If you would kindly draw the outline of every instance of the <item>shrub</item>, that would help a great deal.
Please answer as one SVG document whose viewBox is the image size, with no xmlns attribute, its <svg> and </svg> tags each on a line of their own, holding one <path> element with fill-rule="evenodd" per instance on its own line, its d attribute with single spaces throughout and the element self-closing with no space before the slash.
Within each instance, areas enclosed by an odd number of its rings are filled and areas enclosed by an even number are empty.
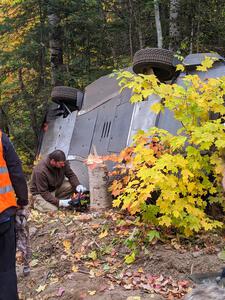
<svg viewBox="0 0 225 300">
<path fill-rule="evenodd" d="M 206 202 L 204 199 L 207 195 L 208 201 L 224 203 L 221 184 L 221 153 L 225 147 L 224 117 L 225 113 L 224 101 L 225 91 L 225 77 L 219 78 L 212 78 L 202 81 L 198 75 L 188 75 L 183 78 L 184 86 L 160 83 L 154 75 L 135 75 L 126 71 L 119 74 L 121 88 L 132 88 L 133 92 L 131 102 L 138 102 L 152 94 L 158 95 L 163 101 L 152 105 L 152 109 L 157 113 L 166 108 L 173 111 L 175 119 L 182 123 L 182 128 L 178 130 L 177 135 L 172 135 L 168 131 L 156 128 L 151 128 L 146 132 L 140 131 L 135 135 L 131 146 L 123 150 L 117 159 L 118 162 L 116 172 L 123 176 L 113 181 L 111 188 L 112 194 L 117 197 L 114 201 L 114 207 L 120 207 L 127 210 L 132 214 L 140 213 L 145 221 L 161 226 L 174 227 L 188 236 L 202 229 L 209 230 L 223 224 L 212 219 L 205 213 Z M 198 69 L 205 72 L 213 63 L 212 59 L 207 58 Z"/>
</svg>

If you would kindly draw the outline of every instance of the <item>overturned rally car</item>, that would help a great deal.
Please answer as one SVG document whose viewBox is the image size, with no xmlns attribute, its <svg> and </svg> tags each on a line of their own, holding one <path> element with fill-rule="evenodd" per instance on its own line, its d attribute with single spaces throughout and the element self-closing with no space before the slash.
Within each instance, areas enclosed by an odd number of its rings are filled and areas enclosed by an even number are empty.
<svg viewBox="0 0 225 300">
<path fill-rule="evenodd" d="M 75 172 L 83 185 L 88 186 L 88 175 L 87 168 L 84 161 L 93 150 L 93 145 L 99 155 L 107 155 L 113 153 L 118 153 L 125 147 L 131 144 L 133 135 L 140 129 L 146 130 L 153 126 L 167 130 L 175 135 L 181 124 L 173 117 L 173 113 L 167 109 L 162 113 L 156 114 L 149 109 L 152 104 L 161 100 L 158 96 L 152 95 L 143 101 L 131 105 L 130 100 L 132 91 L 127 89 L 123 90 L 120 94 L 120 88 L 115 77 L 108 75 L 98 79 L 86 87 L 83 92 L 74 88 L 62 86 L 57 86 L 53 88 L 51 95 L 53 102 L 46 115 L 42 128 L 42 137 L 38 155 L 43 157 L 56 149 L 63 150 L 70 162 L 72 168 Z M 179 62 L 174 56 L 173 52 L 165 49 L 151 48 L 147 48 L 138 51 L 134 57 L 133 63 L 133 72 L 140 74 L 155 74 L 160 81 L 168 84 L 175 83 L 182 85 L 182 78 L 188 74 L 198 74 L 201 79 L 213 78 L 225 76 L 225 59 L 219 55 L 214 53 L 189 54 L 182 62 L 185 69 L 183 72 L 176 72 L 176 66 Z M 199 72 L 195 68 L 200 65 L 206 56 L 216 58 L 212 68 L 205 72 Z M 132 71 L 129 67 L 127 71 Z"/>
</svg>

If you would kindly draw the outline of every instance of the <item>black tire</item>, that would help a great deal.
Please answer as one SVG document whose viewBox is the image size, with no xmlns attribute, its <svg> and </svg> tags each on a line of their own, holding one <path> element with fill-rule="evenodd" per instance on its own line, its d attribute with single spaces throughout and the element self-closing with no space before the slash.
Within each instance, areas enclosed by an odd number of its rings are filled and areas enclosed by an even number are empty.
<svg viewBox="0 0 225 300">
<path fill-rule="evenodd" d="M 55 87 L 54 87 L 51 93 L 51 95 L 52 101 L 58 104 L 62 104 L 63 103 L 68 106 L 68 108 L 73 110 L 78 108 L 79 109 L 81 108 L 83 97 L 83 93 L 79 90 L 71 87 L 63 86 L 57 86 Z"/>
<path fill-rule="evenodd" d="M 133 71 L 137 74 L 145 74 L 145 70 L 149 67 L 153 69 L 154 73 L 158 78 L 160 81 L 164 81 L 172 79 L 173 75 L 174 75 L 176 70 L 174 62 L 174 55 L 172 51 L 164 49 L 156 48 L 147 48 L 139 50 L 135 54 L 133 60 Z"/>
</svg>

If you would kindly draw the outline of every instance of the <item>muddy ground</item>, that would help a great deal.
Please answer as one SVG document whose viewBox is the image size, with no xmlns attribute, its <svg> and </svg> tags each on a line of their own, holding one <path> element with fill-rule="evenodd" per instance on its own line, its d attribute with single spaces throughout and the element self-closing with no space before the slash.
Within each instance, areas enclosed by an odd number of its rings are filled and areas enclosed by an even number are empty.
<svg viewBox="0 0 225 300">
<path fill-rule="evenodd" d="M 139 249 L 134 262 L 130 264 L 125 263 L 124 258 L 132 252 L 124 241 L 134 233 L 134 220 L 124 215 L 110 211 L 101 215 L 95 213 L 81 214 L 69 211 L 58 212 L 54 214 L 42 214 L 32 210 L 29 222 L 32 248 L 31 273 L 25 278 L 22 273 L 22 265 L 18 260 L 18 281 L 21 300 L 48 299 L 77 300 L 81 299 L 104 300 L 142 300 L 153 299 L 157 300 L 170 299 L 181 299 L 190 290 L 193 285 L 188 276 L 193 273 L 220 271 L 223 266 L 223 261 L 217 257 L 224 248 L 224 232 L 218 232 L 203 234 L 190 239 L 186 239 L 168 233 L 167 238 L 164 237 L 147 244 L 138 243 L 135 247 Z M 144 230 L 141 224 L 138 224 L 139 231 Z M 127 262 L 133 261 L 132 256 Z"/>
</svg>

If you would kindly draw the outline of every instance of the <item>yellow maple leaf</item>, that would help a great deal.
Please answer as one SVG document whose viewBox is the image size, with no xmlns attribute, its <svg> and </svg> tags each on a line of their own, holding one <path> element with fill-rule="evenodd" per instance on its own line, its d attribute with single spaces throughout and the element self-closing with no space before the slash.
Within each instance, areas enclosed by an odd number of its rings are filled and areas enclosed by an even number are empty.
<svg viewBox="0 0 225 300">
<path fill-rule="evenodd" d="M 176 210 L 174 211 L 173 212 L 174 217 L 178 218 L 180 215 L 179 211 Z"/>
<path fill-rule="evenodd" d="M 100 233 L 98 237 L 101 239 L 107 236 L 108 235 L 108 231 L 106 230 L 104 230 L 104 231 Z"/>
<path fill-rule="evenodd" d="M 183 169 L 181 172 L 183 177 L 183 181 L 186 182 L 188 182 L 188 178 L 191 177 L 193 177 L 194 176 L 192 172 L 187 169 Z"/>
<path fill-rule="evenodd" d="M 176 71 L 182 71 L 182 73 L 185 69 L 183 65 L 182 64 L 178 64 L 176 67 Z"/>
<path fill-rule="evenodd" d="M 161 217 L 160 220 L 159 224 L 162 225 L 164 225 L 168 227 L 171 225 L 171 218 L 167 216 L 165 216 L 165 215 Z"/>
<path fill-rule="evenodd" d="M 211 68 L 215 60 L 219 60 L 217 58 L 213 57 L 205 57 L 205 59 L 206 60 L 202 61 L 201 65 L 196 68 L 199 71 L 206 71 L 210 68 Z"/>
</svg>

